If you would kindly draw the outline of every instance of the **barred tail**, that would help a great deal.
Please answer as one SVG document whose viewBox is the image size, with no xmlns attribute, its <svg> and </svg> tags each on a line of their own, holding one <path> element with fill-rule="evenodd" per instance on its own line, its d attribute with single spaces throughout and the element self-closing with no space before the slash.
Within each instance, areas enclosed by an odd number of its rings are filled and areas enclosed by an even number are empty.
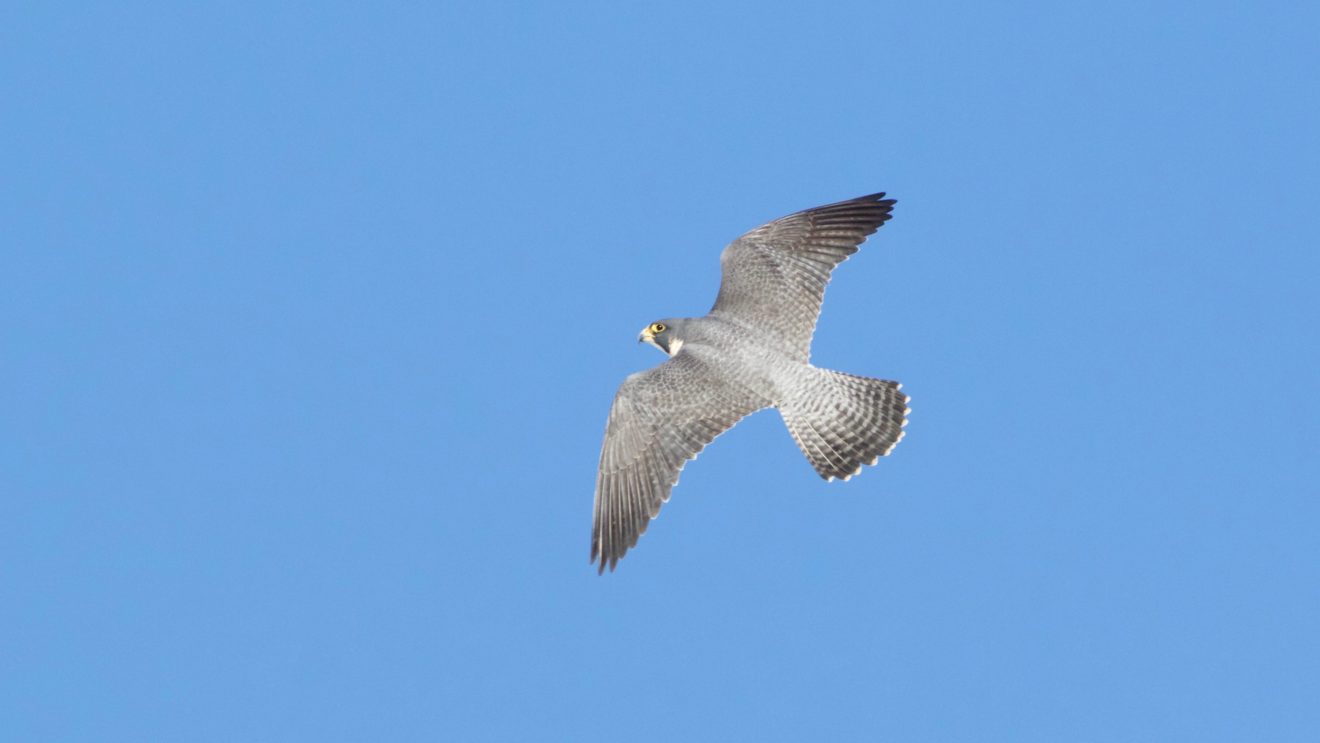
<svg viewBox="0 0 1320 743">
<path fill-rule="evenodd" d="M 901 385 L 893 381 L 860 377 L 822 369 L 813 369 L 818 377 L 805 393 L 778 405 L 781 415 L 792 436 L 817 472 L 828 481 L 837 478 L 846 480 L 860 472 L 863 464 L 875 464 L 879 457 L 889 454 L 904 435 L 909 397 L 900 391 Z"/>
</svg>

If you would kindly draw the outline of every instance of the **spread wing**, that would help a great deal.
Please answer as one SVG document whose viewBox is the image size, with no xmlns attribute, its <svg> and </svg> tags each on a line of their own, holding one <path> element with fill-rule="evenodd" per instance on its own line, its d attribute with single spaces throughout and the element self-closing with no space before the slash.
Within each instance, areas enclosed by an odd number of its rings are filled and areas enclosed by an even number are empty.
<svg viewBox="0 0 1320 743">
<path fill-rule="evenodd" d="M 591 555 L 591 562 L 599 561 L 599 572 L 611 568 L 633 546 L 668 498 L 686 461 L 695 457 L 712 440 L 747 415 L 770 404 L 727 380 L 717 367 L 684 350 L 657 367 L 628 377 L 620 388 L 611 407 L 603 444 L 595 497 Z"/>
<path fill-rule="evenodd" d="M 740 320 L 773 333 L 792 354 L 804 361 L 809 359 L 810 344 L 826 286 L 833 268 L 858 250 L 858 246 L 890 218 L 895 199 L 884 199 L 884 192 L 807 210 L 781 218 L 750 231 L 727 246 L 721 255 L 722 283 L 711 314 Z"/>
</svg>

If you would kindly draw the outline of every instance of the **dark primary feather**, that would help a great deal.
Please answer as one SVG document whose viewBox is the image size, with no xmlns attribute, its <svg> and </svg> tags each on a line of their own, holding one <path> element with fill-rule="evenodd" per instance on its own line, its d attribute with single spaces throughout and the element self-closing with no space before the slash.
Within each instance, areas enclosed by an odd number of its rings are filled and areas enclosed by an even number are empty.
<svg viewBox="0 0 1320 743">
<path fill-rule="evenodd" d="M 719 293 L 710 314 L 740 320 L 771 333 L 791 356 L 808 361 L 811 341 L 826 286 L 833 268 L 858 250 L 858 246 L 890 218 L 895 199 L 884 199 L 885 193 L 878 193 L 798 212 L 756 228 L 729 244 L 720 256 L 723 275 Z"/>
</svg>

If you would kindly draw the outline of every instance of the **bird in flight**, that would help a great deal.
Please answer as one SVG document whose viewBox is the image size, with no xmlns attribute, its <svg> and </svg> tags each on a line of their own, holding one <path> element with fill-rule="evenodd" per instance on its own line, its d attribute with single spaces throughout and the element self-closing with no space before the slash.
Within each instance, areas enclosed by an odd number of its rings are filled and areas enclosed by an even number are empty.
<svg viewBox="0 0 1320 743">
<path fill-rule="evenodd" d="M 722 282 L 714 305 L 705 317 L 660 319 L 642 329 L 639 339 L 667 353 L 668 360 L 651 369 L 628 376 L 616 394 L 607 421 L 596 486 L 590 560 L 602 574 L 634 546 L 669 496 L 685 463 L 742 418 L 765 407 L 777 408 L 797 445 L 822 478 L 846 480 L 891 451 L 903 437 L 909 401 L 899 383 L 818 368 L 810 364 L 811 341 L 830 272 L 890 218 L 895 201 L 877 193 L 792 214 L 756 228 L 730 243 L 721 254 Z"/>
</svg>

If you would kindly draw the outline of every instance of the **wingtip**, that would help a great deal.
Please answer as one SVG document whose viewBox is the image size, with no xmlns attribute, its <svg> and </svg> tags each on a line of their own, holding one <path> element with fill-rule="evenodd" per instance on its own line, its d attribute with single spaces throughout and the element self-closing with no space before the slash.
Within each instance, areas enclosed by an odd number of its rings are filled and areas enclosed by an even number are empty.
<svg viewBox="0 0 1320 743">
<path fill-rule="evenodd" d="M 599 543 L 593 542 L 589 563 L 595 567 L 598 575 L 603 575 L 608 567 L 610 572 L 614 572 L 618 562 L 620 555 L 608 555 Z"/>
<path fill-rule="evenodd" d="M 875 203 L 882 205 L 891 206 L 898 200 L 891 198 L 887 198 L 887 193 L 882 191 L 855 198 L 851 201 Z"/>
</svg>

